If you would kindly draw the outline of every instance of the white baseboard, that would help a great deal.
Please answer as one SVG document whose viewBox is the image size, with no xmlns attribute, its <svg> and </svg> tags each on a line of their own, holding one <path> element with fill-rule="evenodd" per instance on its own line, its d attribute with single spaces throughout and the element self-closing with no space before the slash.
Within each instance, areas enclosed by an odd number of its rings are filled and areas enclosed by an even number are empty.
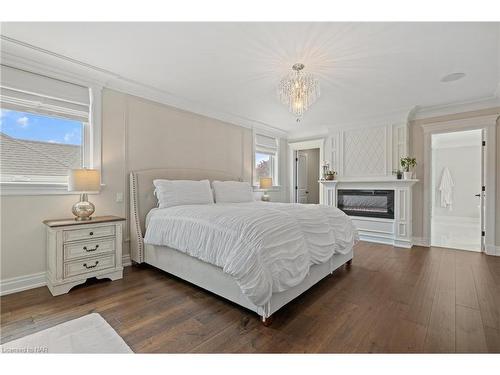
<svg viewBox="0 0 500 375">
<path fill-rule="evenodd" d="M 3 280 L 0 281 L 0 294 L 1 296 L 22 291 L 39 287 L 46 285 L 46 272 L 41 272 L 39 273 L 29 275 L 16 277 Z"/>
<path fill-rule="evenodd" d="M 413 237 L 413 243 L 415 246 L 430 247 L 430 241 L 428 238 L 420 237 Z"/>
<path fill-rule="evenodd" d="M 411 241 L 403 241 L 395 239 L 384 237 L 386 236 L 379 236 L 371 235 L 366 233 L 362 233 L 360 230 L 359 235 L 359 239 L 362 241 L 375 243 L 384 244 L 396 247 L 405 248 L 411 248 L 413 244 L 409 242 Z"/>
<path fill-rule="evenodd" d="M 46 272 L 41 272 L 39 273 L 24 276 L 20 276 L 8 279 L 0 280 L 0 296 L 6 295 L 22 291 L 39 287 L 46 285 Z M 123 267 L 131 266 L 132 262 L 131 263 L 130 253 L 122 256 Z"/>
<path fill-rule="evenodd" d="M 498 256 L 500 256 L 500 246 L 490 245 L 485 245 L 485 251 L 487 255 Z"/>
<path fill-rule="evenodd" d="M 131 258 L 130 255 L 131 254 L 127 254 L 122 256 L 122 263 L 123 267 L 131 266 L 132 264 Z"/>
</svg>

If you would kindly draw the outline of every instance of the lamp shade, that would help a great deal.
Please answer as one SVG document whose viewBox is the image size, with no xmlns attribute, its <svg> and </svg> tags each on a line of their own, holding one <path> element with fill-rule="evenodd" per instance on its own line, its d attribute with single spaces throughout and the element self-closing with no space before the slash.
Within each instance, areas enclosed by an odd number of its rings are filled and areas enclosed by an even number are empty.
<svg viewBox="0 0 500 375">
<path fill-rule="evenodd" d="M 68 191 L 79 191 L 83 192 L 94 191 L 100 191 L 100 174 L 99 170 L 93 169 L 73 169 L 69 171 L 68 180 Z"/>
<path fill-rule="evenodd" d="M 261 189 L 267 189 L 272 187 L 273 186 L 272 179 L 271 177 L 262 177 L 264 178 L 260 178 L 260 182 L 259 184 Z"/>
</svg>

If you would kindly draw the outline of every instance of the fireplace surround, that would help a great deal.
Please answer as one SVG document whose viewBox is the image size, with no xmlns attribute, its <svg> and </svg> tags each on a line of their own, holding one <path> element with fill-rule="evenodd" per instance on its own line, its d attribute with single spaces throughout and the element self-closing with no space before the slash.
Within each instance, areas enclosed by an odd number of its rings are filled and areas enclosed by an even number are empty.
<svg viewBox="0 0 500 375">
<path fill-rule="evenodd" d="M 398 247 L 410 248 L 413 244 L 412 229 L 412 187 L 419 180 L 401 180 L 385 178 L 378 178 L 366 179 L 342 179 L 330 181 L 321 181 L 323 197 L 323 204 L 335 206 L 342 210 L 350 217 L 357 229 L 361 240 L 392 245 Z"/>
</svg>

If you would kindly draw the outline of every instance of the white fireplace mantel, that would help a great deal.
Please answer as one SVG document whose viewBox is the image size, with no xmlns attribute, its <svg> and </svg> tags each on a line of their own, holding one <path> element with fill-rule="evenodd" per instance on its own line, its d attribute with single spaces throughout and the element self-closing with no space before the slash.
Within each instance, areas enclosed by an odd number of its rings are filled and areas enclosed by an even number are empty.
<svg viewBox="0 0 500 375">
<path fill-rule="evenodd" d="M 380 178 L 363 179 L 359 178 L 357 179 L 322 180 L 318 181 L 322 186 L 323 202 L 325 205 L 337 206 L 337 193 L 338 189 L 375 189 L 394 190 L 394 219 L 352 216 L 351 218 L 358 230 L 361 239 L 366 241 L 389 244 L 395 246 L 409 248 L 413 246 L 412 237 L 412 186 L 419 181 L 416 179 L 400 180 L 396 179 Z"/>
</svg>

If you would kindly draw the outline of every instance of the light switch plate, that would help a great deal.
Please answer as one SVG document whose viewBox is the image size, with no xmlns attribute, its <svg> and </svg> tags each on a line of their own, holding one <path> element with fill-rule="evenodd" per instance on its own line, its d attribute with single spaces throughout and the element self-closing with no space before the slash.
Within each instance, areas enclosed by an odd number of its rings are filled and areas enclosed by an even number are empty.
<svg viewBox="0 0 500 375">
<path fill-rule="evenodd" d="M 116 192 L 116 197 L 115 199 L 117 203 L 122 203 L 123 201 L 123 193 L 119 192 L 117 194 Z"/>
</svg>

